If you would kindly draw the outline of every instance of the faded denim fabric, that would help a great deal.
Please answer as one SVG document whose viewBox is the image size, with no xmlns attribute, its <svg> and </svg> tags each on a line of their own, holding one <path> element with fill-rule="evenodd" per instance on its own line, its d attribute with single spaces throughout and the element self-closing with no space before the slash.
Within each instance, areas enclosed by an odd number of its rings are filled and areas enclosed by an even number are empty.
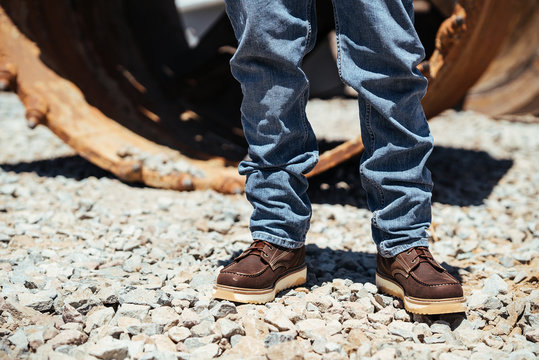
<svg viewBox="0 0 539 360">
<path fill-rule="evenodd" d="M 428 246 L 427 229 L 431 220 L 431 176 L 425 164 L 434 144 L 420 101 L 426 92 L 427 80 L 415 67 L 426 55 L 413 26 L 413 0 L 333 0 L 337 35 L 339 74 L 344 82 L 358 91 L 362 137 L 365 147 L 360 167 L 360 175 L 372 213 L 372 235 L 381 256 L 389 257 L 416 246 Z M 240 45 L 231 61 L 231 71 L 241 85 L 244 97 L 241 109 L 244 132 L 249 145 L 249 158 L 240 164 L 239 172 L 247 176 L 245 192 L 253 207 L 250 226 L 253 238 L 291 248 L 302 247 L 309 227 L 312 208 L 306 193 L 309 184 L 304 175 L 314 167 L 319 157 L 315 136 L 306 118 L 305 109 L 309 91 L 309 83 L 301 67 L 303 57 L 312 49 L 316 35 L 314 0 L 227 0 L 227 12 Z"/>
</svg>

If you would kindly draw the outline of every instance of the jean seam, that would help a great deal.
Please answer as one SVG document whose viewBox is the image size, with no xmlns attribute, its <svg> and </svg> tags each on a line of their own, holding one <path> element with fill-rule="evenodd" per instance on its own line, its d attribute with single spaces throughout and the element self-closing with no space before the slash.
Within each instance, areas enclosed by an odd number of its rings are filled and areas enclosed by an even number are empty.
<svg viewBox="0 0 539 360">
<path fill-rule="evenodd" d="M 343 77 L 342 66 L 342 46 L 340 29 L 339 18 L 337 11 L 337 7 L 335 3 L 335 0 L 332 0 L 332 4 L 334 13 L 334 18 L 336 35 L 336 39 L 337 45 L 336 43 L 337 51 L 337 66 L 338 74 L 342 82 L 346 84 L 347 86 L 346 82 Z"/>
<path fill-rule="evenodd" d="M 374 152 L 374 147 L 375 137 L 370 123 L 371 119 L 371 104 L 366 101 L 365 100 L 366 106 L 365 124 L 368 132 L 368 134 L 371 140 L 371 144 L 370 155 L 373 156 Z M 363 174 L 365 179 L 370 183 L 375 186 L 379 193 L 382 207 L 383 206 L 385 206 L 385 199 L 383 194 L 383 190 L 379 184 L 374 181 L 373 181 L 367 177 Z"/>
<path fill-rule="evenodd" d="M 371 104 L 364 99 L 366 108 L 365 115 L 365 126 L 371 141 L 370 152 L 370 156 L 373 156 L 375 148 L 375 137 L 374 132 L 371 125 L 371 118 L 372 108 Z M 376 188 L 379 194 L 380 198 L 381 208 L 385 207 L 385 199 L 382 188 L 377 182 L 373 181 L 367 177 L 363 174 L 363 178 Z M 372 219 L 374 224 L 379 230 L 378 223 L 378 212 L 374 210 Z M 387 241 L 388 237 L 386 232 L 382 230 L 382 239 Z"/>
<path fill-rule="evenodd" d="M 309 81 L 307 78 L 306 86 L 302 89 L 300 101 L 300 108 L 302 109 L 301 114 L 301 118 L 303 130 L 303 137 L 302 146 L 303 152 L 306 152 L 306 145 L 308 138 L 308 129 L 306 115 L 304 110 L 306 105 L 305 102 L 305 98 L 304 93 L 308 90 L 309 86 Z M 312 20 L 311 16 L 313 0 L 308 2 L 306 17 L 307 17 L 308 29 L 305 46 L 305 50 L 303 52 L 301 59 L 303 59 L 306 55 L 310 46 L 312 40 L 311 35 L 312 37 Z"/>
<path fill-rule="evenodd" d="M 303 135 L 302 148 L 304 153 L 307 152 L 306 145 L 309 138 L 309 130 L 308 121 L 306 117 L 305 110 L 306 103 L 305 102 L 305 93 L 309 88 L 309 81 L 310 80 L 306 79 L 306 84 L 301 93 L 300 103 L 301 113 L 301 118 L 303 130 Z M 308 30 L 306 39 L 305 48 L 302 55 L 302 59 L 305 57 L 311 47 L 312 35 L 312 22 L 313 20 L 311 16 L 312 12 L 313 0 L 309 0 L 306 10 L 306 15 L 308 27 Z M 310 225 L 310 221 L 306 221 L 301 230 L 302 235 L 302 239 L 301 241 L 305 242 L 305 237 Z"/>
</svg>

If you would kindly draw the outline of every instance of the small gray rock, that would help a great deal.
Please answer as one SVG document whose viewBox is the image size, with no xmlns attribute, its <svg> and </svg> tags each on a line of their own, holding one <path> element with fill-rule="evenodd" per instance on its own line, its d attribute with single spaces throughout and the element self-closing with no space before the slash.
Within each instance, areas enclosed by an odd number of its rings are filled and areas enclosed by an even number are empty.
<svg viewBox="0 0 539 360">
<path fill-rule="evenodd" d="M 196 291 L 191 288 L 187 288 L 173 293 L 173 298 L 176 300 L 185 300 L 189 301 L 190 305 L 193 306 L 196 302 L 198 299 L 198 295 Z"/>
<path fill-rule="evenodd" d="M 380 311 L 380 312 L 368 314 L 367 317 L 369 321 L 376 323 L 380 323 L 384 325 L 389 325 L 393 318 L 391 314 L 385 313 Z"/>
<path fill-rule="evenodd" d="M 450 324 L 444 321 L 437 321 L 432 324 L 431 323 L 430 330 L 433 332 L 431 333 L 439 334 L 443 334 L 450 333 L 451 331 Z"/>
<path fill-rule="evenodd" d="M 494 274 L 484 281 L 483 292 L 490 295 L 495 296 L 499 294 L 506 294 L 508 291 L 508 286 L 506 282 L 498 275 Z"/>
<path fill-rule="evenodd" d="M 264 321 L 278 328 L 278 330 L 283 331 L 295 329 L 295 327 L 291 320 L 286 317 L 281 309 L 276 307 L 267 311 L 264 318 Z"/>
<path fill-rule="evenodd" d="M 312 347 L 313 351 L 321 355 L 325 354 L 327 351 L 326 347 L 327 341 L 326 339 L 322 338 L 316 338 L 313 342 Z"/>
<path fill-rule="evenodd" d="M 157 323 L 163 325 L 165 329 L 167 329 L 178 324 L 180 320 L 179 314 L 172 308 L 168 306 L 162 306 L 157 308 L 150 311 L 150 314 L 152 322 Z"/>
<path fill-rule="evenodd" d="M 98 293 L 97 292 L 97 297 L 100 299 L 103 304 L 108 305 L 114 305 L 119 303 L 118 291 L 113 287 L 112 286 L 108 286 L 100 289 Z"/>
<path fill-rule="evenodd" d="M 332 335 L 333 334 L 328 334 L 330 331 L 325 320 L 319 319 L 306 319 L 298 322 L 296 326 L 298 332 L 301 337 L 306 338 L 314 339 L 322 336 L 322 334 Z"/>
<path fill-rule="evenodd" d="M 483 304 L 482 308 L 488 310 L 494 310 L 501 309 L 503 306 L 503 304 L 499 298 L 492 296 L 490 296 L 487 301 Z"/>
<path fill-rule="evenodd" d="M 216 326 L 220 331 L 223 337 L 228 338 L 234 335 L 244 335 L 245 333 L 244 329 L 237 323 L 235 322 L 225 318 L 217 319 Z"/>
<path fill-rule="evenodd" d="M 389 333 L 395 335 L 399 336 L 405 339 L 413 339 L 413 323 L 396 320 L 389 324 L 388 329 Z"/>
<path fill-rule="evenodd" d="M 528 252 L 518 252 L 513 254 L 513 258 L 518 261 L 522 263 L 526 263 L 530 262 L 532 258 L 532 254 Z"/>
<path fill-rule="evenodd" d="M 185 339 L 183 343 L 187 349 L 187 350 L 191 350 L 204 346 L 206 343 L 201 340 L 200 338 L 196 337 L 191 337 L 186 339 Z"/>
<path fill-rule="evenodd" d="M 122 305 L 118 308 L 116 316 L 122 316 L 131 317 L 136 319 L 143 320 L 147 315 L 150 309 L 150 306 L 146 305 L 142 305 L 132 304 L 127 303 Z"/>
<path fill-rule="evenodd" d="M 109 324 L 112 319 L 114 315 L 114 308 L 106 307 L 104 308 L 96 309 L 92 309 L 92 310 L 87 317 L 85 324 L 85 329 L 84 329 L 86 333 L 90 333 L 94 329 Z"/>
<path fill-rule="evenodd" d="M 435 334 L 435 335 L 424 337 L 423 342 L 427 344 L 432 344 L 445 343 L 446 341 L 446 339 L 444 335 L 442 334 Z"/>
<path fill-rule="evenodd" d="M 411 317 L 407 311 L 403 309 L 400 309 L 396 311 L 394 315 L 395 320 L 410 321 L 411 321 Z"/>
<path fill-rule="evenodd" d="M 380 294 L 378 294 L 378 293 L 374 295 L 375 301 L 383 307 L 385 307 L 390 306 L 393 302 L 394 298 L 386 295 Z"/>
<path fill-rule="evenodd" d="M 180 316 L 180 324 L 188 328 L 191 328 L 196 325 L 200 323 L 200 318 L 198 314 L 196 312 L 189 308 L 185 308 Z"/>
<path fill-rule="evenodd" d="M 141 333 L 142 333 L 149 336 L 160 335 L 164 332 L 164 327 L 162 324 L 152 323 L 142 323 L 141 326 Z"/>
<path fill-rule="evenodd" d="M 530 341 L 535 343 L 539 343 L 539 328 L 531 328 L 531 329 L 525 332 L 526 339 Z"/>
<path fill-rule="evenodd" d="M 185 327 L 175 326 L 168 330 L 168 335 L 170 339 L 176 343 L 180 342 L 186 339 L 191 336 L 191 333 L 189 329 Z"/>
<path fill-rule="evenodd" d="M 101 339 L 95 344 L 89 347 L 89 353 L 94 356 L 100 359 L 105 360 L 121 360 L 125 359 L 128 355 L 128 341 L 117 340 L 110 336 L 106 336 Z"/>
<path fill-rule="evenodd" d="M 33 294 L 29 293 L 18 293 L 18 299 L 21 305 L 30 307 L 38 311 L 43 312 L 49 311 L 53 306 L 53 299 L 43 294 L 37 293 Z"/>
<path fill-rule="evenodd" d="M 482 291 L 475 291 L 472 295 L 467 298 L 468 306 L 468 307 L 472 309 L 476 309 L 483 308 L 486 303 L 488 302 L 491 297 L 492 296 Z"/>
<path fill-rule="evenodd" d="M 290 333 L 284 333 L 270 332 L 266 337 L 264 340 L 264 345 L 267 347 L 277 344 L 289 341 L 293 341 L 295 337 Z"/>
<path fill-rule="evenodd" d="M 42 345 L 43 345 L 45 341 L 44 336 L 44 327 L 40 326 L 29 326 L 24 329 L 28 341 L 29 347 L 35 351 L 38 348 Z"/>
<path fill-rule="evenodd" d="M 233 335 L 230 339 L 230 343 L 232 347 L 236 346 L 244 336 L 240 335 Z"/>
<path fill-rule="evenodd" d="M 236 306 L 232 303 L 228 301 L 219 301 L 215 306 L 211 308 L 210 313 L 217 319 L 222 318 L 229 314 L 236 314 L 237 310 Z"/>
<path fill-rule="evenodd" d="M 140 270 L 142 266 L 142 258 L 140 255 L 134 254 L 126 260 L 122 266 L 122 269 L 126 272 L 130 273 L 132 272 L 136 272 Z"/>
<path fill-rule="evenodd" d="M 531 351 L 526 349 L 521 349 L 511 353 L 508 357 L 509 360 L 536 360 L 537 356 Z"/>
<path fill-rule="evenodd" d="M 191 352 L 190 356 L 190 360 L 201 360 L 210 359 L 216 357 L 219 353 L 220 350 L 218 345 L 214 343 L 210 343 L 195 349 L 195 350 Z"/>
<path fill-rule="evenodd" d="M 61 326 L 60 329 L 61 330 L 72 330 L 83 331 L 83 326 L 81 323 L 71 322 L 70 323 L 66 323 Z"/>
<path fill-rule="evenodd" d="M 363 287 L 365 289 L 370 293 L 372 294 L 376 294 L 378 292 L 378 288 L 373 284 L 369 282 L 366 282 Z"/>
<path fill-rule="evenodd" d="M 202 322 L 194 326 L 190 329 L 193 336 L 196 337 L 203 337 L 209 335 L 213 333 L 213 322 L 205 320 L 202 321 Z"/>
<path fill-rule="evenodd" d="M 19 328 L 15 333 L 7 338 L 10 342 L 18 348 L 23 350 L 27 350 L 29 345 L 27 337 L 25 333 L 22 328 Z"/>
<path fill-rule="evenodd" d="M 137 288 L 119 296 L 119 304 L 127 304 L 148 305 L 153 307 L 157 307 L 158 296 L 155 290 L 147 290 L 143 288 Z"/>
<path fill-rule="evenodd" d="M 97 296 L 94 295 L 90 289 L 87 288 L 82 290 L 78 290 L 65 298 L 64 300 L 64 304 L 68 304 L 75 308 L 79 312 L 84 315 L 88 313 L 91 308 L 102 305 L 102 303 Z"/>
<path fill-rule="evenodd" d="M 326 343 L 326 352 L 341 352 L 342 350 L 342 345 L 331 341 Z"/>
<path fill-rule="evenodd" d="M 517 285 L 519 283 L 528 277 L 528 273 L 524 271 L 521 271 L 517 273 L 513 280 Z"/>
<path fill-rule="evenodd" d="M 63 330 L 57 335 L 46 343 L 52 346 L 53 350 L 60 346 L 67 345 L 79 345 L 87 341 L 88 336 L 82 332 L 77 330 Z"/>
</svg>

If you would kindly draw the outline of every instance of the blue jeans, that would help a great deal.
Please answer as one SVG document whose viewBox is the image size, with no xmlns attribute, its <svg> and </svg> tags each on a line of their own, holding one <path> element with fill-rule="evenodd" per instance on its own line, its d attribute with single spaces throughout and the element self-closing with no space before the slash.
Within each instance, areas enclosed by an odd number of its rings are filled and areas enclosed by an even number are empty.
<svg viewBox="0 0 539 360">
<path fill-rule="evenodd" d="M 365 147 L 360 167 L 360 175 L 372 213 L 372 235 L 380 254 L 388 258 L 415 246 L 428 246 L 427 231 L 431 218 L 431 201 L 432 180 L 425 164 L 433 146 L 433 140 L 420 102 L 426 91 L 427 79 L 415 68 L 424 57 L 424 50 L 413 28 L 413 0 L 333 0 L 338 44 L 338 68 L 342 80 L 358 92 L 362 137 Z M 231 60 L 231 71 L 241 85 L 244 97 L 241 109 L 244 132 L 249 145 L 248 156 L 239 166 L 240 173 L 246 175 L 246 195 L 253 207 L 250 226 L 253 238 L 290 248 L 301 247 L 304 243 L 311 216 L 311 205 L 307 195 L 308 182 L 305 176 L 317 163 L 318 153 L 316 138 L 306 118 L 305 109 L 309 91 L 309 82 L 301 68 L 302 58 L 313 48 L 316 31 L 314 0 L 227 0 L 227 11 L 240 46 Z"/>
</svg>

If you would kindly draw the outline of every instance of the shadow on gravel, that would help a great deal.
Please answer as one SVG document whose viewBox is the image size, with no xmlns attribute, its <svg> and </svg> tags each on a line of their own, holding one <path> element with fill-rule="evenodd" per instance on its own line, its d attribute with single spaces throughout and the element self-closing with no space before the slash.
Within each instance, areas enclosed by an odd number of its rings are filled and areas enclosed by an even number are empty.
<svg viewBox="0 0 539 360">
<path fill-rule="evenodd" d="M 326 282 L 330 282 L 337 278 L 342 279 L 349 279 L 356 283 L 364 283 L 366 282 L 375 283 L 376 264 L 376 253 L 359 252 L 341 249 L 321 248 L 315 244 L 306 244 L 306 262 L 309 270 L 307 282 L 306 286 L 311 287 L 315 285 L 319 286 Z M 458 272 L 460 268 L 452 266 L 444 262 L 440 264 L 451 274 L 460 281 L 462 280 Z"/>
<path fill-rule="evenodd" d="M 450 205 L 463 206 L 480 205 L 491 193 L 494 187 L 513 165 L 513 159 L 496 159 L 490 156 L 487 152 L 436 146 L 429 159 L 428 166 L 431 171 L 434 184 L 432 201 Z M 310 179 L 310 187 L 308 191 L 312 203 L 339 204 L 345 204 L 368 209 L 365 193 L 361 185 L 359 174 L 359 167 L 360 157 L 357 156 L 339 166 Z M 320 150 L 333 147 L 338 144 L 320 142 Z"/>
<path fill-rule="evenodd" d="M 51 177 L 62 176 L 73 179 L 80 180 L 90 177 L 103 178 L 114 178 L 114 175 L 94 165 L 85 159 L 77 155 L 69 156 L 26 162 L 22 162 L 14 164 L 0 164 L 0 168 L 4 171 L 8 172 L 23 173 L 35 173 L 40 176 L 47 177 Z"/>
<path fill-rule="evenodd" d="M 433 197 L 432 201 L 445 204 L 461 206 L 480 205 L 490 194 L 499 181 L 513 165 L 513 159 L 494 159 L 487 152 L 443 147 L 435 147 L 428 164 L 434 183 Z M 365 192 L 362 187 L 358 169 L 360 160 L 358 156 L 309 180 L 310 186 L 308 192 L 312 203 L 339 204 L 345 204 L 368 209 Z M 99 178 L 116 178 L 113 174 L 98 167 L 78 155 L 10 164 L 0 164 L 1 170 L 19 173 L 35 173 L 40 176 L 49 177 L 63 176 L 69 178 L 79 180 L 93 176 Z M 338 143 L 321 142 L 318 147 L 322 150 L 335 147 Z M 144 185 L 129 182 L 130 186 L 139 187 Z"/>
</svg>

